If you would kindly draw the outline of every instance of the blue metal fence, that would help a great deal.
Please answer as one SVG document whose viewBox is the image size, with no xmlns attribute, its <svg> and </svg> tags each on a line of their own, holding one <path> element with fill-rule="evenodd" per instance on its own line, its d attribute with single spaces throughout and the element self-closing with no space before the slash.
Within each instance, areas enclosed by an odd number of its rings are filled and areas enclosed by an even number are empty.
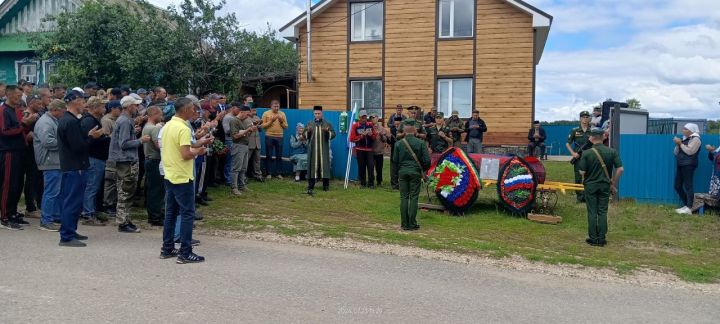
<svg viewBox="0 0 720 324">
<path fill-rule="evenodd" d="M 334 126 L 336 133 L 335 139 L 331 141 L 332 165 L 332 173 L 335 178 L 340 179 L 344 179 L 345 175 L 348 151 L 346 142 L 347 134 L 340 134 L 338 128 L 340 115 L 340 111 L 323 111 L 324 118 Z M 288 129 L 284 132 L 283 147 L 283 157 L 289 157 L 290 149 L 290 136 L 294 134 L 296 130 L 296 125 L 299 121 L 305 125 L 314 118 L 312 110 L 282 109 L 288 120 Z M 357 161 L 352 158 L 351 165 L 350 179 L 357 180 Z M 261 138 L 262 154 L 265 155 L 265 133 L 261 132 Z M 257 114 L 261 117 L 264 112 L 268 110 L 267 108 L 257 108 Z M 291 172 L 291 164 L 285 164 L 285 168 L 287 172 Z"/>
<path fill-rule="evenodd" d="M 546 132 L 546 139 L 545 143 L 548 148 L 547 155 L 569 155 L 565 146 L 567 142 L 568 135 L 571 130 L 578 126 L 570 125 L 554 125 L 552 126 L 543 126 Z"/>
<path fill-rule="evenodd" d="M 674 144 L 672 140 L 674 135 L 631 135 L 621 135 L 620 154 L 624 166 L 625 172 L 621 180 L 619 191 L 622 198 L 634 198 L 637 202 L 658 203 L 679 203 L 679 199 L 673 188 L 676 165 L 673 153 Z M 694 180 L 694 186 L 695 192 L 707 192 L 712 171 L 712 166 L 707 156 L 707 151 L 703 148 L 707 144 L 718 146 L 718 136 L 702 136 L 703 142 L 699 158 L 699 166 L 695 173 Z"/>
</svg>

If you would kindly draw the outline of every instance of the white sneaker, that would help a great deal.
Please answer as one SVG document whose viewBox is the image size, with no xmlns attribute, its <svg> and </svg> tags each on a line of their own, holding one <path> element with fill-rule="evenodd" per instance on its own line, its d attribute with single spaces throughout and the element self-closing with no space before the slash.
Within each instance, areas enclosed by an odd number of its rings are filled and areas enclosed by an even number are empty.
<svg viewBox="0 0 720 324">
<path fill-rule="evenodd" d="M 677 213 L 680 214 L 685 214 L 690 215 L 692 214 L 692 210 L 689 207 L 685 206 Z"/>
<path fill-rule="evenodd" d="M 675 209 L 676 214 L 677 213 L 681 213 L 686 208 L 684 205 L 683 207 Z"/>
</svg>

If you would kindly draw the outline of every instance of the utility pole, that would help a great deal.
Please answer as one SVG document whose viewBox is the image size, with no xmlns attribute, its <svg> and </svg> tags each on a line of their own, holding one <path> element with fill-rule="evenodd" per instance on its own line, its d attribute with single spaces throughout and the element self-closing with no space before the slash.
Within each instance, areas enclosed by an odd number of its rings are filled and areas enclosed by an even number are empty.
<svg viewBox="0 0 720 324">
<path fill-rule="evenodd" d="M 312 68 L 311 45 L 311 20 L 312 0 L 307 0 L 307 13 L 306 17 L 307 33 L 307 82 L 312 82 Z"/>
</svg>

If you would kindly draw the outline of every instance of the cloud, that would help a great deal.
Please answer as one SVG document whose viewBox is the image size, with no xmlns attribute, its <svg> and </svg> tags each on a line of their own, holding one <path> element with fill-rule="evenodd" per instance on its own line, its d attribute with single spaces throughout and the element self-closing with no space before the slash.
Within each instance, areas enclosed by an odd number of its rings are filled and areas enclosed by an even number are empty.
<svg viewBox="0 0 720 324">
<path fill-rule="evenodd" d="M 701 24 L 668 29 L 663 33 L 640 33 L 627 45 L 603 50 L 554 52 L 546 52 L 538 68 L 538 85 L 537 97 L 539 118 L 548 120 L 561 119 L 575 119 L 579 110 L 585 110 L 608 97 L 620 100 L 635 97 L 653 114 L 668 114 L 679 117 L 720 118 L 717 104 L 720 94 L 720 52 L 717 47 L 720 42 L 720 28 Z"/>
<path fill-rule="evenodd" d="M 303 1 L 293 0 L 228 0 L 222 12 L 229 13 L 235 13 L 242 27 L 248 30 L 261 32 L 266 30 L 268 23 L 275 31 L 304 11 Z M 149 0 L 150 3 L 160 7 L 165 8 L 169 5 L 176 5 L 180 3 L 180 0 Z"/>
</svg>

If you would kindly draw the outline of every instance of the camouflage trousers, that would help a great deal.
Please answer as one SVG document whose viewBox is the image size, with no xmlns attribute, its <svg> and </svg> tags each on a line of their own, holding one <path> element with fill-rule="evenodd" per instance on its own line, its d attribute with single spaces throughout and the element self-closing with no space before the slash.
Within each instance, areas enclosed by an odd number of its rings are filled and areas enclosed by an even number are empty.
<svg viewBox="0 0 720 324">
<path fill-rule="evenodd" d="M 138 178 L 139 166 L 139 162 L 116 162 L 117 188 L 117 207 L 116 222 L 119 224 L 125 224 L 132 221 L 130 214 L 136 190 Z"/>
</svg>

